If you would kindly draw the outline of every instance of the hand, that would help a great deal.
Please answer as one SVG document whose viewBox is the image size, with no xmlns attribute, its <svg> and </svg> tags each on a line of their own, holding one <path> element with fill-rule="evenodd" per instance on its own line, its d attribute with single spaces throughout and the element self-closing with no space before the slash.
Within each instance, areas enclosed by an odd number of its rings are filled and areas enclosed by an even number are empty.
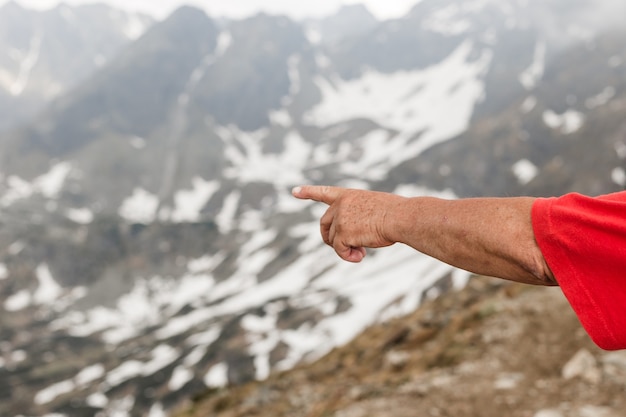
<svg viewBox="0 0 626 417">
<path fill-rule="evenodd" d="M 405 198 L 386 193 L 325 186 L 305 186 L 294 188 L 293 194 L 296 198 L 313 200 L 327 204 L 329 208 L 321 219 L 320 224 L 321 235 L 325 243 L 334 248 L 339 257 L 347 261 L 357 263 L 363 260 L 366 255 L 366 248 L 379 248 L 389 246 L 395 243 L 391 236 L 390 225 L 394 215 L 393 211 Z"/>
</svg>

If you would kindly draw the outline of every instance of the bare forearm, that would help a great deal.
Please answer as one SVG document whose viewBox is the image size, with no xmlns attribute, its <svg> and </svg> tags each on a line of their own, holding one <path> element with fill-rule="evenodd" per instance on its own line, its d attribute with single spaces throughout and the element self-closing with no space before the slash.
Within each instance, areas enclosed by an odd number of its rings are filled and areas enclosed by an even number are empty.
<svg viewBox="0 0 626 417">
<path fill-rule="evenodd" d="M 308 186 L 294 188 L 294 196 L 303 199 L 310 199 L 328 204 L 328 209 L 320 221 L 321 233 L 324 241 L 333 248 L 342 259 L 352 262 L 360 262 L 366 255 L 365 248 L 379 248 L 399 242 L 454 266 L 476 273 L 527 283 L 543 285 L 556 285 L 554 279 L 535 240 L 531 219 L 532 198 L 494 198 L 447 200 L 425 197 L 408 198 L 386 193 L 321 186 Z"/>
<path fill-rule="evenodd" d="M 391 211 L 386 217 L 386 229 L 391 240 L 407 244 L 417 250 L 447 263 L 472 272 L 531 284 L 548 285 L 556 284 L 535 240 L 531 220 L 531 209 L 534 199 L 522 197 L 518 198 L 492 198 L 455 200 L 451 201 L 432 198 L 417 198 L 396 200 Z"/>
</svg>

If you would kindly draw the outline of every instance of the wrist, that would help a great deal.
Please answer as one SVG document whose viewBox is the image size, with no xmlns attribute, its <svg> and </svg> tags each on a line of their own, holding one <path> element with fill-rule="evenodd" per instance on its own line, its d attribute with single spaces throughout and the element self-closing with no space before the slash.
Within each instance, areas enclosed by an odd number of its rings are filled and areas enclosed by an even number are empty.
<svg viewBox="0 0 626 417">
<path fill-rule="evenodd" d="M 397 243 L 407 243 L 406 238 L 414 221 L 414 198 L 410 198 L 397 196 L 396 197 L 386 213 L 384 226 L 385 236 L 390 242 Z"/>
</svg>

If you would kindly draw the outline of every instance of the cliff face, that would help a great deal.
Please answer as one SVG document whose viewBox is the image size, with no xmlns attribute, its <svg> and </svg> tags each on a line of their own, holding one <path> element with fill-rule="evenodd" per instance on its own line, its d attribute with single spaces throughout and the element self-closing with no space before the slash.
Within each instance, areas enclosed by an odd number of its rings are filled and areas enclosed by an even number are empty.
<svg viewBox="0 0 626 417">
<path fill-rule="evenodd" d="M 626 407 L 626 352 L 603 352 L 592 344 L 558 288 L 537 288 L 505 283 L 489 278 L 474 278 L 467 288 L 428 302 L 409 316 L 370 328 L 348 345 L 337 349 L 315 363 L 273 376 L 263 382 L 211 392 L 180 413 L 179 417 L 212 416 L 275 416 L 398 417 L 421 416 L 494 417 L 507 416 L 556 417 L 618 417 Z"/>
</svg>

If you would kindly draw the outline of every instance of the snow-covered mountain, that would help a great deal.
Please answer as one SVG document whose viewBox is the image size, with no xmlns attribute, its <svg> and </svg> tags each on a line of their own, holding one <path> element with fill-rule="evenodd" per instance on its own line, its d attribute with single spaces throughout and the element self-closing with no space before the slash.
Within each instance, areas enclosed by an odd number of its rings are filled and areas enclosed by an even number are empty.
<svg viewBox="0 0 626 417">
<path fill-rule="evenodd" d="M 573 190 L 594 193 L 614 191 L 626 185 L 625 93 L 626 44 L 623 32 L 598 32 L 595 26 L 567 30 L 592 3 L 583 0 L 563 11 L 565 2 L 423 0 L 403 19 L 375 23 L 368 31 L 340 30 L 324 41 L 312 32 L 311 22 L 300 23 L 281 17 L 262 15 L 222 25 L 196 8 L 185 7 L 151 28 L 23 127 L 0 135 L 0 329 L 0 413 L 14 415 L 162 415 L 203 390 L 257 378 L 317 357 L 352 339 L 369 324 L 414 310 L 422 298 L 465 284 L 467 274 L 398 246 L 371 253 L 363 265 L 342 264 L 319 237 L 318 219 L 324 207 L 292 199 L 290 188 L 303 183 L 325 183 L 448 198 L 469 195 L 551 194 Z M 349 17 L 344 12 L 330 19 L 328 28 Z M 369 20 L 359 11 L 357 21 Z"/>
<path fill-rule="evenodd" d="M 334 15 L 328 17 L 315 19 L 308 19 L 303 22 L 307 37 L 311 43 L 316 44 L 323 43 L 329 45 L 362 35 L 376 28 L 380 23 L 363 4 L 361 4 L 343 5 Z"/>
<path fill-rule="evenodd" d="M 92 5 L 73 7 L 63 4 L 43 12 L 26 9 L 11 0 L 0 8 L 0 129 L 15 126 L 36 114 L 48 103 L 77 85 L 116 54 L 123 47 L 140 36 L 152 23 L 152 19 L 146 16 L 122 12 L 103 5 Z"/>
</svg>

